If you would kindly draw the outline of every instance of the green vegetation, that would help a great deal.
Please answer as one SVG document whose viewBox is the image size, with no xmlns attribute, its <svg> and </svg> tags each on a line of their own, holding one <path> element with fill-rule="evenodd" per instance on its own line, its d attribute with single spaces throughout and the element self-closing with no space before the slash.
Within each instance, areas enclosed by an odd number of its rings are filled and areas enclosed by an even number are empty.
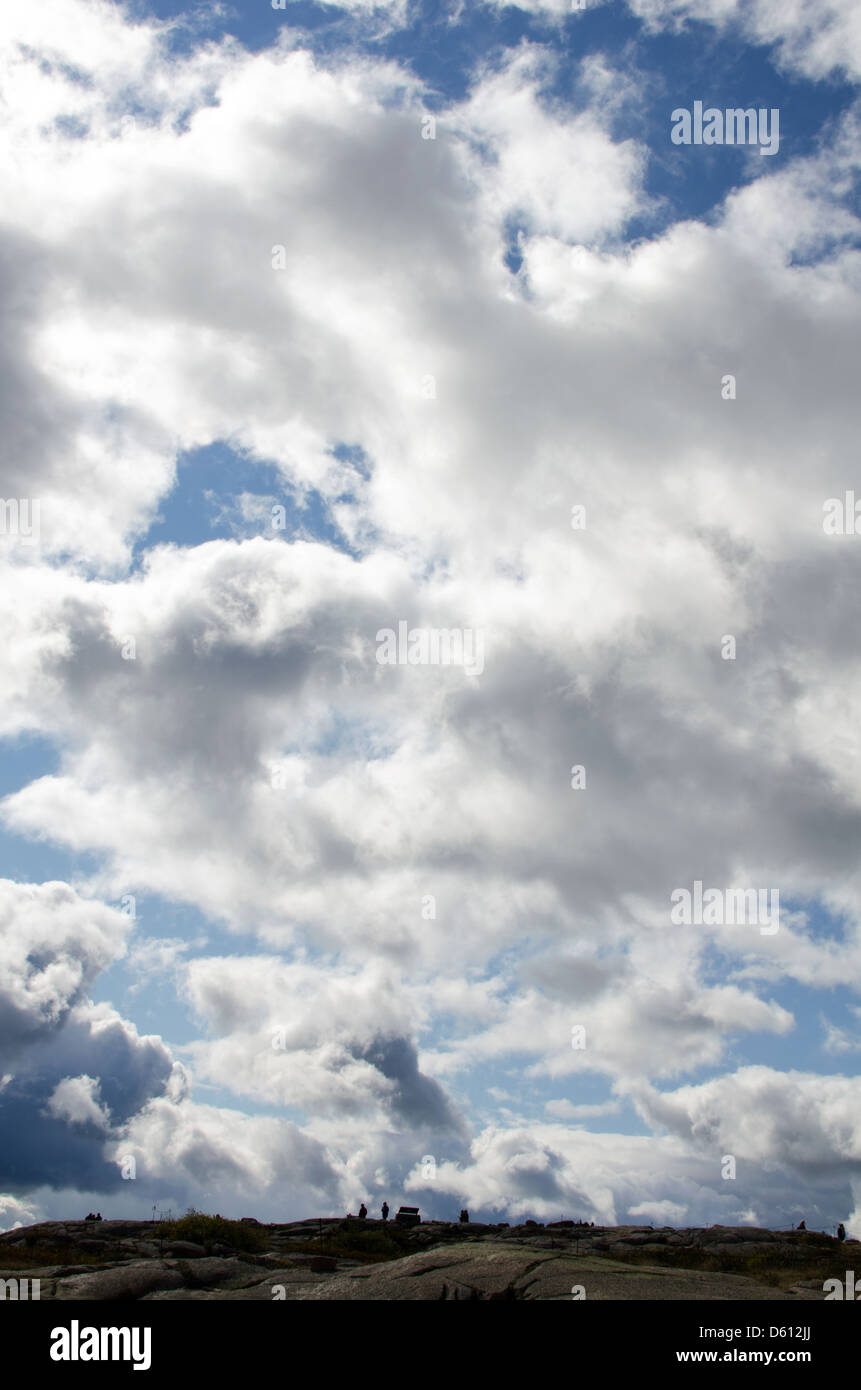
<svg viewBox="0 0 861 1390">
<path fill-rule="evenodd" d="M 153 1235 L 155 1239 L 166 1242 L 183 1240 L 202 1245 L 208 1252 L 213 1245 L 220 1243 L 233 1249 L 250 1253 L 260 1253 L 268 1250 L 269 1240 L 266 1228 L 205 1214 L 190 1208 L 185 1216 L 177 1220 L 159 1222 Z"/>
<path fill-rule="evenodd" d="M 66 1243 L 59 1237 L 49 1242 L 29 1241 L 23 1246 L 3 1245 L 0 1249 L 0 1268 L 7 1270 L 41 1268 L 48 1266 L 69 1266 L 80 1265 L 95 1266 L 116 1261 L 116 1254 L 110 1251 L 98 1252 L 80 1250 L 71 1239 Z"/>
<path fill-rule="evenodd" d="M 362 1221 L 346 1219 L 338 1228 L 325 1234 L 322 1240 L 315 1239 L 299 1243 L 292 1241 L 284 1249 L 288 1260 L 291 1253 L 312 1254 L 321 1254 L 373 1263 L 388 1261 L 416 1253 L 416 1246 L 411 1243 L 405 1229 L 390 1222 L 387 1231 L 366 1227 Z"/>
<path fill-rule="evenodd" d="M 722 1252 L 704 1247 L 681 1248 L 669 1247 L 647 1251 L 632 1249 L 624 1252 L 592 1252 L 598 1255 L 628 1263 L 742 1275 L 761 1283 L 783 1290 L 802 1280 L 823 1280 L 834 1277 L 843 1279 L 847 1265 L 847 1251 L 836 1239 L 814 1232 L 789 1233 L 784 1239 L 790 1243 L 790 1249 L 783 1241 L 772 1249 L 746 1251 L 743 1245 Z"/>
</svg>

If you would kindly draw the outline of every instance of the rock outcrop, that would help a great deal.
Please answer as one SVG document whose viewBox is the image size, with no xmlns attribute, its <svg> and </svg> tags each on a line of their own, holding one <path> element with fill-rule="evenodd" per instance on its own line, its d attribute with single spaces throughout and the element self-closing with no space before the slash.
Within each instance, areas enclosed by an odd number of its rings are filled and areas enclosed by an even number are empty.
<svg viewBox="0 0 861 1390">
<path fill-rule="evenodd" d="M 40 1299 L 63 1301 L 272 1300 L 302 1301 L 567 1300 L 580 1296 L 594 1300 L 822 1300 L 822 1280 L 807 1278 L 811 1258 L 851 1265 L 853 1241 L 843 1244 L 815 1233 L 779 1232 L 742 1227 L 673 1229 L 633 1226 L 602 1228 L 557 1221 L 546 1226 L 533 1222 L 517 1226 L 426 1222 L 398 1234 L 402 1257 L 375 1262 L 337 1252 L 375 1236 L 389 1240 L 393 1234 L 377 1221 L 352 1222 L 334 1218 L 279 1224 L 244 1222 L 258 1231 L 264 1249 L 255 1254 L 220 1243 L 207 1247 L 195 1241 L 162 1239 L 157 1223 L 141 1221 L 48 1222 L 0 1234 L 0 1280 L 40 1279 Z M 799 1280 L 783 1290 L 725 1266 L 763 1252 L 791 1270 L 798 1265 Z M 54 1263 L 45 1263 L 45 1251 L 57 1256 Z"/>
</svg>

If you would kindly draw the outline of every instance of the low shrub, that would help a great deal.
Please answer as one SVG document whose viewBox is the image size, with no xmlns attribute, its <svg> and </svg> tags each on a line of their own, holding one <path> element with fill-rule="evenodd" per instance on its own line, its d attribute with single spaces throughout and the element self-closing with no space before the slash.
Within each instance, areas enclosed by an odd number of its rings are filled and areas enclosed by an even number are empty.
<svg viewBox="0 0 861 1390">
<path fill-rule="evenodd" d="M 4 1245 L 0 1246 L 0 1267 L 4 1270 L 38 1268 L 49 1266 L 97 1265 L 115 1260 L 117 1256 L 109 1251 L 99 1252 L 86 1251 L 77 1249 L 71 1242 L 67 1244 L 51 1243 L 34 1243 L 15 1247 Z"/>
<path fill-rule="evenodd" d="M 843 1277 L 847 1263 L 845 1252 L 834 1239 L 814 1233 L 798 1233 L 798 1238 L 770 1249 L 746 1252 L 743 1246 L 718 1252 L 699 1246 L 685 1247 L 670 1247 L 644 1252 L 634 1249 L 624 1252 L 593 1252 L 625 1263 L 697 1270 L 710 1273 L 725 1273 L 745 1276 L 759 1283 L 783 1289 L 803 1280 Z"/>
<path fill-rule="evenodd" d="M 323 1240 L 315 1239 L 299 1243 L 291 1241 L 284 1253 L 324 1254 L 371 1263 L 377 1263 L 399 1258 L 416 1252 L 416 1248 L 403 1228 L 390 1222 L 386 1231 L 365 1226 L 363 1221 L 346 1219 L 338 1228 L 325 1234 Z"/>
<path fill-rule="evenodd" d="M 206 1214 L 191 1208 L 184 1217 L 176 1220 L 159 1222 L 154 1234 L 156 1239 L 165 1242 L 183 1240 L 202 1245 L 208 1252 L 212 1245 L 220 1243 L 231 1248 L 248 1253 L 260 1253 L 269 1249 L 269 1237 L 265 1228 Z"/>
</svg>

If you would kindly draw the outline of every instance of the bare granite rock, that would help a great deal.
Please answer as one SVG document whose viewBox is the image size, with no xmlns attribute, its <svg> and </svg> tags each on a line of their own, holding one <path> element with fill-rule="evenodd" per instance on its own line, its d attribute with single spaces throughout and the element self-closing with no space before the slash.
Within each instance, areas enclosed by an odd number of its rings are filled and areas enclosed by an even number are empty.
<svg viewBox="0 0 861 1390">
<path fill-rule="evenodd" d="M 121 1265 L 91 1273 L 64 1278 L 58 1282 L 55 1297 L 59 1300 L 120 1300 L 137 1299 L 154 1289 L 180 1288 L 185 1282 L 182 1273 L 161 1259 Z"/>
<path fill-rule="evenodd" d="M 257 1301 L 563 1301 L 583 1296 L 588 1300 L 740 1300 L 795 1301 L 824 1298 L 823 1280 L 806 1277 L 822 1263 L 843 1261 L 851 1255 L 834 1238 L 812 1232 L 772 1231 L 748 1227 L 675 1228 L 641 1226 L 599 1227 L 562 1220 L 544 1226 L 530 1221 L 518 1225 L 432 1221 L 397 1231 L 378 1220 L 333 1217 L 285 1223 L 243 1222 L 265 1236 L 266 1253 L 252 1254 L 224 1243 L 232 1237 L 219 1231 L 219 1244 L 161 1239 L 159 1226 L 152 1221 L 46 1222 L 0 1234 L 0 1264 L 12 1263 L 0 1279 L 39 1279 L 42 1300 Z M 786 1270 L 797 1268 L 799 1279 L 785 1292 L 744 1274 L 749 1255 L 772 1254 L 786 1283 Z M 364 1262 L 361 1242 L 369 1236 L 394 1240 L 403 1255 L 380 1263 Z M 688 1266 L 714 1262 L 737 1272 L 715 1272 Z"/>
<path fill-rule="evenodd" d="M 313 1289 L 299 1286 L 286 1295 L 297 1300 L 347 1300 L 351 1301 L 516 1300 L 571 1301 L 582 1290 L 586 1300 L 744 1300 L 798 1301 L 799 1297 L 818 1297 L 810 1289 L 803 1295 L 784 1293 L 741 1276 L 644 1265 L 633 1266 L 599 1257 L 564 1255 L 506 1247 L 501 1241 L 458 1250 L 435 1251 L 338 1275 Z"/>
</svg>

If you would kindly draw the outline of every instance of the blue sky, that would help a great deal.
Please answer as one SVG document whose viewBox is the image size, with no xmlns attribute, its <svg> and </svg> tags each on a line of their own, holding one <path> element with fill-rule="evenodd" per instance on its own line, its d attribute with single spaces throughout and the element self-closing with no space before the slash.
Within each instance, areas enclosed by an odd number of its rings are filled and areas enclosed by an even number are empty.
<svg viewBox="0 0 861 1390">
<path fill-rule="evenodd" d="M 802 15 L 703 0 L 620 0 L 570 13 L 554 0 L 511 5 L 242 3 L 192 12 L 181 5 L 55 0 L 45 16 L 14 0 L 0 30 L 2 76 L 14 113 L 1 159 L 13 195 L 0 230 L 0 290 L 19 345 L 7 348 L 4 497 L 40 499 L 39 542 L 3 535 L 5 666 L 0 692 L 0 984 L 10 1035 L 0 1034 L 0 1107 L 17 1139 L 0 1191 L 0 1224 L 69 1213 L 70 1193 L 107 1215 L 148 1215 L 154 1201 L 297 1217 L 414 1197 L 430 1215 L 648 1217 L 779 1225 L 799 1193 L 823 1226 L 861 1227 L 859 912 L 854 551 L 820 526 L 824 499 L 856 485 L 859 216 L 861 24 L 845 0 Z M 672 926 L 666 888 L 698 879 L 722 888 L 780 885 L 781 931 Z M 696 104 L 779 111 L 779 150 L 672 143 L 672 111 Z M 380 663 L 378 633 L 399 625 L 487 634 L 485 670 Z M 715 1154 L 739 1155 L 738 1188 L 715 1179 Z M 134 1186 L 115 1175 L 125 1154 L 139 1164 Z M 586 498 L 586 529 L 571 530 L 571 505 Z M 434 1186 L 416 1175 L 429 1152 L 439 1165 Z M 570 788 L 573 763 L 587 767 L 586 789 Z"/>
</svg>

